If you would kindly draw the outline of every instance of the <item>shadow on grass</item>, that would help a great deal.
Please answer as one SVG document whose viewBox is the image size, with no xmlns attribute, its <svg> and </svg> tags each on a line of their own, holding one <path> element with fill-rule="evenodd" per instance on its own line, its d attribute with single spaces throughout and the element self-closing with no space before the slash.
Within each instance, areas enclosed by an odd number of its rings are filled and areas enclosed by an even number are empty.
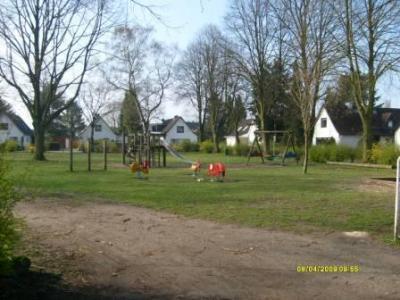
<svg viewBox="0 0 400 300">
<path fill-rule="evenodd" d="M 89 286 L 81 287 L 71 287 L 62 283 L 61 276 L 51 273 L 30 271 L 24 275 L 16 277 L 0 277 L 0 300 L 21 300 L 25 299 L 34 300 L 50 300 L 54 299 L 61 300 L 73 299 L 104 300 L 116 300 L 157 299 L 170 299 L 171 297 L 164 295 L 159 295 L 145 294 L 137 292 L 124 291 L 114 287 L 93 287 Z"/>
<path fill-rule="evenodd" d="M 374 180 L 379 180 L 383 181 L 396 182 L 396 178 L 394 177 L 390 177 L 386 178 L 385 177 L 381 178 L 371 178 Z"/>
</svg>

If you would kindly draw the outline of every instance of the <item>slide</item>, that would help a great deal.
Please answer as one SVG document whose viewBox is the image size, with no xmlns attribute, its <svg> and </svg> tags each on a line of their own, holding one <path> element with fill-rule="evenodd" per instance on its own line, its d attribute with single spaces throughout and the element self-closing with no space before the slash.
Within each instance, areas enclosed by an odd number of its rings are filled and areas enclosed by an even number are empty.
<svg viewBox="0 0 400 300">
<path fill-rule="evenodd" d="M 194 162 L 190 160 L 187 159 L 178 152 L 168 143 L 163 139 L 161 139 L 161 141 L 162 145 L 166 148 L 169 153 L 176 158 L 181 160 L 189 164 L 193 164 Z"/>
</svg>

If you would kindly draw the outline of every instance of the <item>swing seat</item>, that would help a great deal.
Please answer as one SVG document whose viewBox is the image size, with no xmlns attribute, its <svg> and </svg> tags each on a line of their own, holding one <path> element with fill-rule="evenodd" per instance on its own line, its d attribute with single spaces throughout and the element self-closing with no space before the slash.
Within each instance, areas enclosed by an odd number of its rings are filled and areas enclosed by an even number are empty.
<svg viewBox="0 0 400 300">
<path fill-rule="evenodd" d="M 297 153 L 293 152 L 290 152 L 286 153 L 285 157 L 288 158 L 296 158 L 297 157 Z"/>
</svg>

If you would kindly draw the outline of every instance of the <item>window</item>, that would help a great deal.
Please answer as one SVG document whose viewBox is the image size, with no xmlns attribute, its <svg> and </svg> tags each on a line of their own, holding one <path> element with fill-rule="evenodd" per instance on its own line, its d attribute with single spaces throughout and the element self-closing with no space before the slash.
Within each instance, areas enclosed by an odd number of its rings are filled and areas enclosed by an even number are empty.
<svg viewBox="0 0 400 300">
<path fill-rule="evenodd" d="M 327 126 L 327 119 L 326 118 L 322 118 L 321 121 L 321 128 L 326 128 Z"/>
<path fill-rule="evenodd" d="M 177 126 L 177 133 L 184 133 L 184 126 Z"/>
<path fill-rule="evenodd" d="M 101 132 L 102 130 L 102 125 L 95 125 L 95 131 L 97 132 Z"/>
<path fill-rule="evenodd" d="M 393 128 L 393 121 L 391 120 L 389 120 L 388 125 L 389 128 Z"/>
<path fill-rule="evenodd" d="M 8 123 L 0 123 L 0 130 L 8 130 Z"/>
</svg>

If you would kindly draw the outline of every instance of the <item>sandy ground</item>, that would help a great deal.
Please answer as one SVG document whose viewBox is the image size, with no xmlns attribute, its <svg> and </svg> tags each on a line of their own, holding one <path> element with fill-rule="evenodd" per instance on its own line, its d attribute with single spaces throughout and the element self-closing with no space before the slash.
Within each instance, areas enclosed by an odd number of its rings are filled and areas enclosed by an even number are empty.
<svg viewBox="0 0 400 300">
<path fill-rule="evenodd" d="M 79 288 L 96 289 L 99 300 L 102 296 L 114 299 L 312 299 L 400 299 L 400 249 L 387 246 L 368 237 L 356 238 L 339 233 L 305 235 L 240 227 L 232 225 L 223 225 L 208 221 L 196 220 L 126 205 L 97 203 L 75 204 L 65 200 L 40 200 L 20 203 L 17 207 L 17 214 L 26 219 L 28 239 L 31 245 L 39 247 L 41 259 L 33 262 L 36 268 L 50 269 L 59 264 L 65 282 Z M 299 265 L 359 265 L 359 273 L 298 273 L 295 268 Z"/>
</svg>

